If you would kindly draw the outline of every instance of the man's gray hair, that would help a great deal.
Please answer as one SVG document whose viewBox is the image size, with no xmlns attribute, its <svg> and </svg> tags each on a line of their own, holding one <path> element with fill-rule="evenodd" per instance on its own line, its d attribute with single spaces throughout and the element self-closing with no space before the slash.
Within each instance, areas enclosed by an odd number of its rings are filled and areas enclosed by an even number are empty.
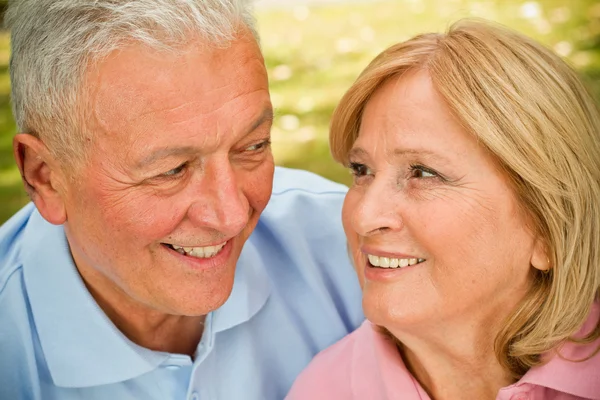
<svg viewBox="0 0 600 400">
<path fill-rule="evenodd" d="M 246 26 L 256 38 L 250 0 L 11 0 L 4 20 L 11 31 L 11 51 L 10 70 L 12 90 L 13 113 L 19 130 L 39 137 L 45 141 L 54 155 L 68 161 L 83 155 L 81 146 L 89 136 L 84 133 L 84 113 L 81 96 L 84 76 L 91 63 L 98 61 L 113 51 L 133 42 L 137 42 L 157 49 L 172 50 L 197 38 L 217 46 L 225 45 L 235 38 L 241 26 Z"/>
</svg>

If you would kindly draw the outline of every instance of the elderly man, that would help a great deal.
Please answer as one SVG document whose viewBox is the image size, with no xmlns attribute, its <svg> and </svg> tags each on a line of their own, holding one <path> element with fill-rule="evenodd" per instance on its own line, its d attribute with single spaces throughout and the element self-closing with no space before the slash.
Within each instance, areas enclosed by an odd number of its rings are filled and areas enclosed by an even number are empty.
<svg viewBox="0 0 600 400">
<path fill-rule="evenodd" d="M 32 202 L 0 228 L 0 399 L 282 399 L 296 376 L 315 354 L 355 328 L 362 321 L 359 290 L 348 261 L 339 215 L 345 188 L 308 173 L 275 168 L 269 146 L 272 113 L 266 72 L 245 0 L 19 0 L 9 8 L 7 16 L 12 36 L 11 74 L 15 117 L 21 133 L 14 138 L 14 154 Z"/>
</svg>

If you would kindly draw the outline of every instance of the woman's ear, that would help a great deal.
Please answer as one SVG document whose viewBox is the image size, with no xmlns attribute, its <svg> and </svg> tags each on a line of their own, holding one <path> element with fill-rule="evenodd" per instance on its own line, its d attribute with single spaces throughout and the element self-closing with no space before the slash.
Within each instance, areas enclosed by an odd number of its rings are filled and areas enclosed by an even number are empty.
<svg viewBox="0 0 600 400">
<path fill-rule="evenodd" d="M 13 151 L 15 159 L 23 180 L 25 188 L 30 198 L 42 216 L 49 222 L 56 225 L 63 224 L 66 220 L 66 211 L 64 201 L 62 195 L 58 189 L 61 186 L 59 180 L 62 175 L 57 162 L 48 150 L 45 144 L 38 138 L 32 135 L 20 133 L 15 136 L 13 140 Z"/>
<path fill-rule="evenodd" d="M 548 248 L 544 240 L 537 238 L 535 242 L 530 262 L 533 267 L 543 272 L 548 272 L 552 267 L 548 250 Z"/>
</svg>

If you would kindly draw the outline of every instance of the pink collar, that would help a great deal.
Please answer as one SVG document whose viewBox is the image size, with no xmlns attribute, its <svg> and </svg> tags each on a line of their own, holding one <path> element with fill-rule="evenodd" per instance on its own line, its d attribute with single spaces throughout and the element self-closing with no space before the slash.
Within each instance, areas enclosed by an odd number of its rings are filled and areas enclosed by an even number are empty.
<svg viewBox="0 0 600 400">
<path fill-rule="evenodd" d="M 516 383 L 505 389 L 524 384 L 531 384 L 548 388 L 588 399 L 600 400 L 600 353 L 596 352 L 594 356 L 590 358 L 600 346 L 600 338 L 586 345 L 581 345 L 571 342 L 566 343 L 557 351 L 547 355 L 547 363 L 531 369 Z M 600 318 L 600 305 L 597 301 L 593 306 L 588 319 L 575 337 L 582 337 L 592 331 Z M 574 362 L 568 360 L 581 360 L 589 357 L 586 361 Z"/>
<path fill-rule="evenodd" d="M 356 333 L 356 343 L 362 343 L 359 351 L 353 351 L 351 363 L 351 378 L 352 392 L 357 399 L 370 398 L 414 400 L 430 400 L 428 395 L 406 368 L 392 340 L 377 332 L 375 326 L 366 320 Z M 500 390 L 497 398 L 513 398 L 514 393 L 520 393 L 524 387 L 545 388 L 583 398 L 593 400 L 600 400 L 600 351 L 586 361 L 574 362 L 568 360 L 579 360 L 590 356 L 600 345 L 600 338 L 592 343 L 585 345 L 580 345 L 569 342 L 564 344 L 560 350 L 560 356 L 554 353 L 548 356 L 549 360 L 545 364 L 531 369 L 516 383 Z M 592 330 L 600 317 L 600 303 L 595 303 L 588 319 L 578 334 L 582 335 Z"/>
</svg>

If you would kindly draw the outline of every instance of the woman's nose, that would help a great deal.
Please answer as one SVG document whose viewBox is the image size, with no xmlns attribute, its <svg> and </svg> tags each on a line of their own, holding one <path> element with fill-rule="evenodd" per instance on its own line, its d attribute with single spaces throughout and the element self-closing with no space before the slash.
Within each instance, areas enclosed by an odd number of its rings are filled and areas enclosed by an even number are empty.
<svg viewBox="0 0 600 400">
<path fill-rule="evenodd" d="M 403 225 L 402 219 L 400 211 L 401 195 L 395 187 L 393 188 L 387 182 L 374 180 L 362 193 L 357 201 L 355 210 L 352 219 L 352 223 L 357 233 L 362 236 L 368 236 L 387 231 L 396 231 L 401 229 Z"/>
</svg>

